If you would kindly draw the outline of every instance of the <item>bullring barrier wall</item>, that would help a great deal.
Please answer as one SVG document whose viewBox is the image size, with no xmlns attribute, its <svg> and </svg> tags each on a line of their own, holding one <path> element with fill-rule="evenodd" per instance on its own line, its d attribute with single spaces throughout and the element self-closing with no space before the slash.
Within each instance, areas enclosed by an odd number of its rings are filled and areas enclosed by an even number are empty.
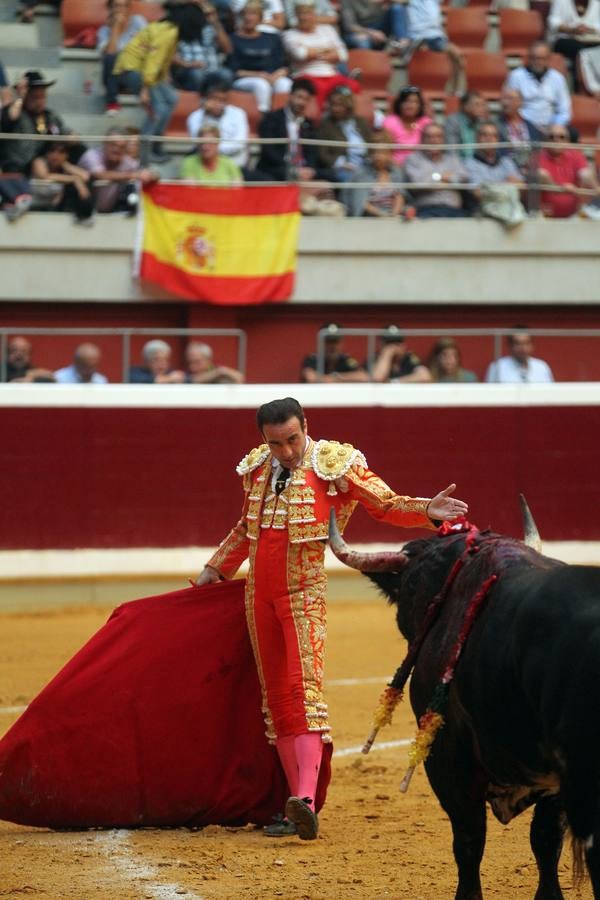
<svg viewBox="0 0 600 900">
<path fill-rule="evenodd" d="M 238 518 L 242 489 L 234 468 L 244 453 L 259 442 L 254 419 L 256 406 L 275 397 L 295 395 L 306 408 L 310 435 L 352 442 L 364 452 L 371 467 L 401 493 L 429 496 L 455 480 L 458 495 L 470 501 L 472 522 L 520 536 L 518 493 L 525 492 L 546 541 L 600 541 L 598 447 L 600 440 L 600 383 L 543 385 L 375 385 L 145 386 L 0 385 L 0 459 L 3 475 L 0 550 L 68 550 L 72 548 L 169 548 L 216 545 Z M 374 522 L 359 508 L 346 534 L 351 541 L 399 543 L 416 534 Z"/>
</svg>

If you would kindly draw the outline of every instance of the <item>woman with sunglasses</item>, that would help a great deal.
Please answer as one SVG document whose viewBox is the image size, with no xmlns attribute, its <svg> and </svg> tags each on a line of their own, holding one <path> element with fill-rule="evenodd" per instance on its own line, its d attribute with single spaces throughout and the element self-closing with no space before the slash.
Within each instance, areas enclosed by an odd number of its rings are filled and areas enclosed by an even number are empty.
<svg viewBox="0 0 600 900">
<path fill-rule="evenodd" d="M 415 146 L 420 144 L 423 130 L 432 120 L 425 112 L 425 106 L 423 96 L 418 87 L 409 86 L 402 88 L 393 102 L 392 111 L 383 121 L 383 126 L 392 136 L 395 143 Z M 396 165 L 401 164 L 412 151 L 408 149 L 396 149 L 393 155 L 393 160 Z"/>
</svg>

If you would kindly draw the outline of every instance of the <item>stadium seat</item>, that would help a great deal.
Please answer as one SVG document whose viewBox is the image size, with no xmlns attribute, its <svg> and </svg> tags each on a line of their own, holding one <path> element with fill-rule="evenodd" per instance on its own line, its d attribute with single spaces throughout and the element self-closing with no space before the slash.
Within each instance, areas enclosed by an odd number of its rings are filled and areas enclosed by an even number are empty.
<svg viewBox="0 0 600 900">
<path fill-rule="evenodd" d="M 425 50 L 418 50 L 413 56 L 408 65 L 408 76 L 410 84 L 419 86 L 424 95 L 428 98 L 444 98 L 446 90 L 446 86 L 451 74 L 450 64 L 446 54 Z"/>
<path fill-rule="evenodd" d="M 499 10 L 499 27 L 503 54 L 513 56 L 520 56 L 527 51 L 532 42 L 543 36 L 544 28 L 542 17 L 538 11 L 530 10 L 504 8 Z"/>
<path fill-rule="evenodd" d="M 444 102 L 444 116 L 446 117 L 455 113 L 459 111 L 460 107 L 460 97 L 455 95 L 446 95 Z"/>
<path fill-rule="evenodd" d="M 473 50 L 465 55 L 465 72 L 468 89 L 478 91 L 487 98 L 498 98 L 508 74 L 505 58 L 502 53 L 495 53 L 482 50 Z"/>
<path fill-rule="evenodd" d="M 98 28 L 107 21 L 107 7 L 106 0 L 67 0 L 63 0 L 61 7 L 61 18 L 63 29 L 63 41 L 70 41 L 86 28 Z M 131 10 L 132 14 L 141 14 L 149 21 L 154 21 L 164 16 L 164 8 L 161 2 L 144 2 L 144 0 L 134 0 Z"/>
<path fill-rule="evenodd" d="M 359 49 L 350 49 L 347 64 L 350 70 L 357 68 L 361 69 L 360 81 L 363 91 L 372 97 L 381 98 L 388 98 L 388 87 L 392 74 L 392 68 L 389 57 L 386 53 L 379 50 Z"/>
<path fill-rule="evenodd" d="M 582 143 L 598 143 L 600 137 L 599 133 L 600 125 L 600 101 L 592 97 L 580 95 L 572 95 L 572 109 L 571 126 L 577 129 Z"/>
<path fill-rule="evenodd" d="M 178 101 L 166 130 L 166 136 L 176 137 L 187 136 L 186 120 L 191 113 L 199 107 L 199 98 L 197 92 L 187 91 L 180 91 Z M 256 136 L 261 114 L 258 108 L 255 97 L 252 93 L 232 90 L 228 93 L 228 102 L 232 105 L 242 108 L 246 113 L 248 117 L 251 135 Z"/>
<path fill-rule="evenodd" d="M 487 36 L 488 30 L 487 10 L 482 6 L 468 6 L 464 7 L 450 7 L 447 12 L 446 23 L 446 30 L 449 40 L 462 49 L 482 49 Z"/>
</svg>

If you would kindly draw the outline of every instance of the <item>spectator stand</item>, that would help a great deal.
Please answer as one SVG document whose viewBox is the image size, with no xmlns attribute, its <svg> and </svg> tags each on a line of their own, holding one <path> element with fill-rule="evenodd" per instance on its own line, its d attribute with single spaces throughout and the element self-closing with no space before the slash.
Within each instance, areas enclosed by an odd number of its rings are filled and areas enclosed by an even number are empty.
<svg viewBox="0 0 600 900">
<path fill-rule="evenodd" d="M 6 369 L 7 351 L 9 338 L 17 335 L 28 337 L 35 336 L 57 338 L 73 337 L 118 338 L 120 342 L 120 360 L 121 382 L 127 383 L 129 370 L 132 364 L 140 355 L 142 343 L 141 338 L 173 338 L 191 340 L 199 338 L 224 338 L 236 340 L 236 369 L 245 376 L 247 361 L 247 335 L 243 329 L 221 328 L 119 328 L 115 327 L 85 328 L 5 328 L 0 328 L 0 382 L 6 381 Z"/>
</svg>

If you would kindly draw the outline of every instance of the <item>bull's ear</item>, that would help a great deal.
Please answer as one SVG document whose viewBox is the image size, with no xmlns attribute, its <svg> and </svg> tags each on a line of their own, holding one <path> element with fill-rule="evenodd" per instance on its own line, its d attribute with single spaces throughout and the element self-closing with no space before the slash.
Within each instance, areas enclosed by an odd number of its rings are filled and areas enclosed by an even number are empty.
<svg viewBox="0 0 600 900">
<path fill-rule="evenodd" d="M 330 510 L 329 533 L 329 540 L 332 551 L 338 559 L 348 566 L 366 573 L 375 572 L 399 571 L 408 563 L 408 557 L 403 551 L 371 553 L 361 553 L 351 550 L 340 535 L 335 514 L 335 510 L 332 506 Z"/>
<path fill-rule="evenodd" d="M 523 539 L 525 544 L 539 552 L 542 552 L 542 541 L 537 527 L 524 495 L 520 494 L 519 496 L 523 522 L 524 537 Z"/>
</svg>

